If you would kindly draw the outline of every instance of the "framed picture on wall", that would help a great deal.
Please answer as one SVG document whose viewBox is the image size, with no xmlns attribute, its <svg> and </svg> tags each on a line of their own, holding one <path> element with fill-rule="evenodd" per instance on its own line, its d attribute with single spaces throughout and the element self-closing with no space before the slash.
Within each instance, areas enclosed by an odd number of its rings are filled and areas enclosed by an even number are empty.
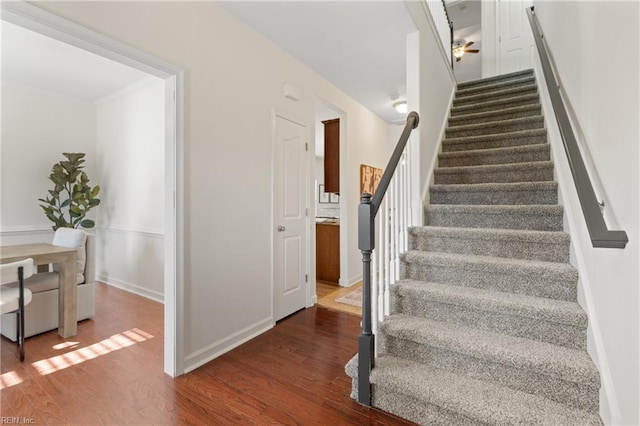
<svg viewBox="0 0 640 426">
<path fill-rule="evenodd" d="M 330 203 L 333 204 L 339 204 L 339 194 L 335 193 L 330 193 Z"/>
<path fill-rule="evenodd" d="M 324 184 L 319 184 L 318 187 L 318 201 L 323 204 L 330 203 L 330 194 L 325 192 L 324 190 L 325 186 Z"/>
<path fill-rule="evenodd" d="M 382 176 L 383 170 L 372 166 L 361 164 L 360 169 L 360 194 L 367 193 L 374 195 Z"/>
</svg>

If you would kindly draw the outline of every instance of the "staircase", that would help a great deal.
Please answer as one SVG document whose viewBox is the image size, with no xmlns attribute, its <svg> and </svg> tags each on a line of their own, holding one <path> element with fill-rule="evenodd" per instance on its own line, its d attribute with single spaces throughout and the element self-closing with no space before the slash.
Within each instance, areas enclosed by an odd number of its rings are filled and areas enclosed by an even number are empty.
<svg viewBox="0 0 640 426">
<path fill-rule="evenodd" d="M 409 251 L 402 258 L 401 281 L 394 285 L 391 298 L 392 314 L 378 326 L 378 356 L 371 374 L 373 406 L 420 424 L 545 424 L 582 425 L 599 423 L 599 373 L 586 351 L 587 316 L 576 302 L 578 273 L 569 263 L 569 236 L 563 232 L 563 208 L 557 204 L 557 190 L 534 75 L 531 70 L 458 85 L 430 196 L 430 204 L 425 207 L 426 226 L 410 229 Z M 357 395 L 357 356 L 347 364 L 346 371 L 354 380 L 353 398 Z"/>
</svg>

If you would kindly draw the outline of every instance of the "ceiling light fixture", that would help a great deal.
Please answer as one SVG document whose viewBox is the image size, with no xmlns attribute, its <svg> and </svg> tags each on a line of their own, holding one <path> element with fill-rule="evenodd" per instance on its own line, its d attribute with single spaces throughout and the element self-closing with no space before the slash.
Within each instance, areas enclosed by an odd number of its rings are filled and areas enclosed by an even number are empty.
<svg viewBox="0 0 640 426">
<path fill-rule="evenodd" d="M 408 112 L 407 103 L 406 101 L 397 101 L 393 103 L 393 107 L 395 108 L 397 112 L 401 114 L 405 114 Z"/>
<path fill-rule="evenodd" d="M 464 45 L 457 45 L 453 47 L 453 54 L 456 59 L 456 62 L 459 62 L 463 56 L 465 52 L 464 51 Z"/>
</svg>

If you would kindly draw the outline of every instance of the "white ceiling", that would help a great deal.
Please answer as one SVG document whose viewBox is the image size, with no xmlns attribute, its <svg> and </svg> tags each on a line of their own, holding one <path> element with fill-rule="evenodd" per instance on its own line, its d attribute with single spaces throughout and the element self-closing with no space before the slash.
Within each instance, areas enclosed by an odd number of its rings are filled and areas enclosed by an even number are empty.
<svg viewBox="0 0 640 426">
<path fill-rule="evenodd" d="M 2 48 L 1 76 L 3 83 L 14 84 L 72 99 L 92 102 L 152 76 L 145 73 L 78 48 L 1 20 Z"/>
<path fill-rule="evenodd" d="M 403 1 L 298 1 L 294 2 L 280 1 L 229 1 L 219 3 L 236 17 L 272 41 L 284 50 L 305 64 L 356 100 L 388 122 L 404 121 L 404 116 L 396 112 L 392 105 L 392 99 L 398 97 L 406 100 L 406 35 L 417 30 Z"/>
<path fill-rule="evenodd" d="M 302 1 L 296 2 L 274 1 L 234 1 L 219 3 L 231 13 L 268 38 L 349 95 L 388 122 L 404 122 L 404 116 L 393 109 L 392 104 L 395 98 L 406 99 L 406 35 L 417 30 L 402 1 Z M 20 85 L 70 98 L 91 102 L 150 76 L 137 70 L 9 23 L 2 22 L 2 81 Z"/>
</svg>

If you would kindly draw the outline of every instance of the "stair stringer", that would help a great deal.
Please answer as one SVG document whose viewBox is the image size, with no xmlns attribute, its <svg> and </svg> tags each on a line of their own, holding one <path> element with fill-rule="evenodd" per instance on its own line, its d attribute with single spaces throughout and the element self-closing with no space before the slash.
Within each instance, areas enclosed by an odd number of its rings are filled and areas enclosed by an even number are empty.
<svg viewBox="0 0 640 426">
<path fill-rule="evenodd" d="M 440 131 L 438 135 L 436 150 L 429 161 L 427 171 L 427 180 L 423 182 L 419 182 L 419 177 L 420 161 L 419 156 L 415 156 L 414 163 L 411 168 L 414 171 L 413 182 L 418 182 L 419 192 L 415 192 L 412 196 L 411 208 L 412 210 L 412 224 L 419 224 L 424 223 L 423 204 L 428 203 L 430 198 L 429 189 L 434 183 L 435 179 L 435 170 L 438 165 L 438 158 L 442 151 L 442 143 L 448 125 L 448 121 L 450 117 L 450 113 L 456 93 L 454 88 L 450 96 L 447 108 L 447 114 L 442 121 Z M 420 140 L 421 136 L 419 136 L 416 141 L 417 145 L 421 145 Z M 418 134 L 422 135 L 419 131 L 420 127 L 418 127 Z"/>
</svg>

